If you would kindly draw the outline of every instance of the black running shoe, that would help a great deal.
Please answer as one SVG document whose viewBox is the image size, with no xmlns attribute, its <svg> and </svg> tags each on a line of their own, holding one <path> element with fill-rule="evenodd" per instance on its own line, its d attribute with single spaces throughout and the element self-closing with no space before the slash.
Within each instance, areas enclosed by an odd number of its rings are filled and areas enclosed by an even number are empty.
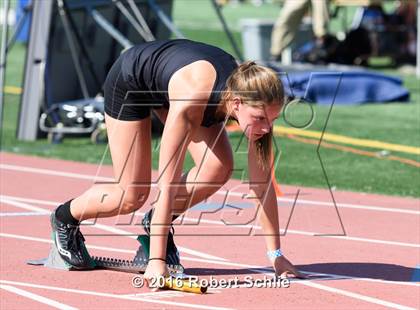
<svg viewBox="0 0 420 310">
<path fill-rule="evenodd" d="M 84 241 L 85 240 L 80 230 L 79 225 L 66 224 L 58 220 L 54 211 L 51 216 L 52 237 L 59 253 L 61 258 L 72 267 L 76 269 L 90 269 L 94 267 L 93 261 L 89 255 L 85 246 Z"/>
<path fill-rule="evenodd" d="M 172 225 L 171 226 L 171 230 L 173 231 L 169 231 L 167 243 L 166 258 L 166 263 L 170 265 L 180 265 L 180 258 L 178 250 L 174 242 L 174 229 Z M 150 227 L 154 209 L 151 209 L 145 214 L 143 218 L 142 223 L 147 234 L 150 236 Z"/>
</svg>

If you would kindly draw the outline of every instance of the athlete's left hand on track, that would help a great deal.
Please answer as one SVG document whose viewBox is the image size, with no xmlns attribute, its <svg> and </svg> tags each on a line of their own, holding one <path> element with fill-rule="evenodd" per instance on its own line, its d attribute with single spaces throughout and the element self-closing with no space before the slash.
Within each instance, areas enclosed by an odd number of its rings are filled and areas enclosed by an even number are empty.
<svg viewBox="0 0 420 310">
<path fill-rule="evenodd" d="M 276 275 L 277 276 L 281 278 L 289 277 L 289 275 L 291 275 L 297 278 L 305 279 L 307 277 L 297 270 L 291 262 L 283 255 L 284 256 L 278 257 L 274 260 L 273 265 Z"/>
</svg>

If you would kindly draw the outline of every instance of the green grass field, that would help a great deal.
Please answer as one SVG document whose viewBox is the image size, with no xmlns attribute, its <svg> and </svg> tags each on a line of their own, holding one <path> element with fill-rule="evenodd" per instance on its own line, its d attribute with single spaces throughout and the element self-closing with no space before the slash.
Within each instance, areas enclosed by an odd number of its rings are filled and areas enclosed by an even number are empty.
<svg viewBox="0 0 420 310">
<path fill-rule="evenodd" d="M 327 127 L 327 132 L 356 138 L 378 140 L 390 143 L 420 147 L 420 94 L 419 81 L 413 76 L 401 76 L 404 80 L 405 86 L 411 91 L 411 102 L 379 105 L 343 106 L 334 106 Z M 328 148 L 321 148 L 320 153 L 331 185 L 338 190 L 347 190 L 405 196 L 420 197 L 420 169 L 407 164 L 385 159 L 393 156 L 420 161 L 420 156 L 396 152 L 392 152 L 383 157 L 370 157 Z M 42 139 L 35 142 L 20 142 L 15 139 L 18 109 L 20 99 L 18 95 L 5 94 L 4 116 L 1 135 L 1 149 L 5 151 L 94 163 L 99 163 L 106 149 L 106 145 L 93 145 L 88 138 L 66 137 L 61 145 L 53 145 Z M 326 188 L 327 184 L 318 158 L 315 145 L 300 142 L 281 136 L 276 138 L 275 142 L 281 154 L 276 173 L 279 183 Z M 174 19 L 188 38 L 204 41 L 232 51 L 226 37 L 222 32 L 212 8 L 207 1 L 175 0 Z M 238 25 L 240 17 L 261 17 L 276 18 L 279 8 L 277 4 L 269 4 L 257 9 L 250 5 L 238 7 L 225 7 L 224 12 L 238 42 L 241 46 L 241 37 Z M 16 44 L 9 55 L 6 85 L 21 86 L 22 70 L 24 60 L 25 46 Z M 315 120 L 308 129 L 319 131 L 323 129 L 330 107 L 320 106 L 313 106 L 316 115 Z M 242 172 L 247 170 L 246 156 L 242 151 L 246 145 L 241 145 L 235 155 L 235 178 L 241 178 Z M 289 118 L 301 123 L 310 116 L 307 105 L 295 109 Z M 230 136 L 232 147 L 236 150 L 241 136 L 235 133 Z M 154 149 L 153 167 L 157 169 L 158 149 Z M 361 150 L 378 152 L 382 150 L 354 147 Z M 334 28 L 338 29 L 341 24 L 338 20 L 333 20 Z M 106 154 L 104 163 L 111 164 L 110 155 Z M 276 125 L 286 126 L 284 119 L 280 119 Z M 387 73 L 397 75 L 397 71 L 388 68 Z M 192 163 L 188 157 L 185 168 L 191 167 Z M 158 145 L 157 139 L 153 142 Z"/>
</svg>

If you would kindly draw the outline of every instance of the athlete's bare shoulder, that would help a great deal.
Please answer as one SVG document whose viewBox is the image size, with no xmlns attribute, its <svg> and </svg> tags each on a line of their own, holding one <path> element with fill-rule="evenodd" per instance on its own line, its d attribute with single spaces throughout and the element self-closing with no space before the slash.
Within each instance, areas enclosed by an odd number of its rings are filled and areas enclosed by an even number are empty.
<svg viewBox="0 0 420 310">
<path fill-rule="evenodd" d="M 183 67 L 174 73 L 169 81 L 168 90 L 169 99 L 175 101 L 182 101 L 183 105 L 176 104 L 170 106 L 172 107 L 178 106 L 176 107 L 180 109 L 193 109 L 200 114 L 202 114 L 212 91 L 216 77 L 216 70 L 210 62 L 204 60 L 200 60 Z"/>
</svg>

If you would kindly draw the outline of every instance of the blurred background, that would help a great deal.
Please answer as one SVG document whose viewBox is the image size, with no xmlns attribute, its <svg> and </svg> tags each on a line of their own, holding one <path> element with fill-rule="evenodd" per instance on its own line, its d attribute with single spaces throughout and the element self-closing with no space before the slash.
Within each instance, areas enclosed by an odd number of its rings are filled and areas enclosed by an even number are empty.
<svg viewBox="0 0 420 310">
<path fill-rule="evenodd" d="M 185 38 L 215 45 L 227 51 L 240 61 L 255 60 L 276 70 L 286 89 L 287 101 L 282 116 L 274 127 L 276 152 L 280 159 L 276 169 L 278 183 L 306 186 L 420 197 L 420 76 L 418 54 L 418 1 L 412 0 L 102 0 L 1 0 L 0 13 L 1 37 L 0 53 L 1 151 L 97 163 L 112 163 L 106 147 L 106 133 L 103 115 L 102 85 L 109 69 L 118 56 L 132 45 L 158 39 Z M 239 133 L 232 129 L 229 133 L 235 156 L 235 178 L 246 177 L 246 146 Z M 157 169 L 161 124 L 154 121 L 154 169 Z M 193 164 L 189 157 L 185 168 Z"/>
</svg>

